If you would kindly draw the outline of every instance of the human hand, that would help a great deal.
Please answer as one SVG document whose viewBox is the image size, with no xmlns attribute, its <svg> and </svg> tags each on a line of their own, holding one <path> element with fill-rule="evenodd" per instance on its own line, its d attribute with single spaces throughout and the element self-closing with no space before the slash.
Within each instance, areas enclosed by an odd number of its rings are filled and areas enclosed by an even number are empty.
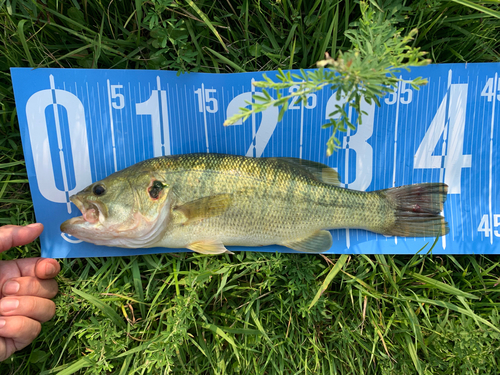
<svg viewBox="0 0 500 375">
<path fill-rule="evenodd" d="M 43 258 L 28 258 L 8 261 L 0 261 L 0 361 L 7 359 L 15 352 L 29 345 L 41 331 L 41 323 L 50 320 L 55 313 L 55 304 L 50 299 L 57 295 L 58 287 L 54 278 L 60 270 L 60 265 L 56 260 Z M 0 253 L 13 247 L 28 244 L 38 237 L 43 230 L 43 224 L 31 224 L 25 227 L 9 225 L 0 227 Z"/>
</svg>

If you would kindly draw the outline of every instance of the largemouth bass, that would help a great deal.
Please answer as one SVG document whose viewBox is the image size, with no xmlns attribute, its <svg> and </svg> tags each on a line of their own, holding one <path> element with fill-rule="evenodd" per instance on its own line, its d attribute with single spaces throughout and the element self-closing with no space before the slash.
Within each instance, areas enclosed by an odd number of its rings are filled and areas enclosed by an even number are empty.
<svg viewBox="0 0 500 375">
<path fill-rule="evenodd" d="M 203 254 L 219 254 L 227 251 L 226 246 L 263 246 L 277 244 L 302 252 L 325 252 L 332 246 L 332 237 L 328 229 L 345 228 L 357 228 L 391 236 L 432 237 L 444 235 L 450 230 L 440 213 L 446 200 L 447 186 L 441 183 L 424 183 L 370 192 L 341 189 L 336 171 L 320 163 L 291 158 L 250 158 L 241 156 L 214 154 L 188 154 L 154 158 L 136 164 L 93 184 L 69 199 L 81 210 L 82 216 L 65 221 L 60 230 L 84 241 L 100 245 L 133 248 L 163 247 L 174 248 L 186 248 Z"/>
</svg>

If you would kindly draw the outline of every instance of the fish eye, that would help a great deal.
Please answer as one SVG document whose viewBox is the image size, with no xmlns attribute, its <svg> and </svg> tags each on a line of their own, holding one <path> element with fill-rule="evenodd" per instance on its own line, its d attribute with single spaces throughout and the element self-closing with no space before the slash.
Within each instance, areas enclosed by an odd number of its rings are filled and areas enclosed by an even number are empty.
<svg viewBox="0 0 500 375">
<path fill-rule="evenodd" d="M 161 181 L 155 180 L 152 185 L 149 189 L 149 194 L 152 199 L 158 199 L 160 193 L 166 185 L 164 185 Z"/>
<path fill-rule="evenodd" d="M 103 185 L 98 184 L 93 187 L 93 191 L 94 195 L 99 196 L 103 196 L 106 191 L 106 190 Z"/>
</svg>

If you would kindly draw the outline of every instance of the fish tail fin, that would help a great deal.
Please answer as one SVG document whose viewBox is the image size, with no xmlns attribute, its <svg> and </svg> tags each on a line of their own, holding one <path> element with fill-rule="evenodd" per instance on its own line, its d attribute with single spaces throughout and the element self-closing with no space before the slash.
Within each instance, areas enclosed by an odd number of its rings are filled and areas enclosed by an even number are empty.
<svg viewBox="0 0 500 375">
<path fill-rule="evenodd" d="M 391 227 L 382 234 L 395 236 L 414 237 L 433 237 L 446 235 L 449 231 L 448 224 L 440 213 L 443 211 L 443 205 L 446 200 L 448 185 L 441 183 L 423 183 L 387 189 L 379 192 L 384 194 L 394 208 L 395 221 Z"/>
</svg>

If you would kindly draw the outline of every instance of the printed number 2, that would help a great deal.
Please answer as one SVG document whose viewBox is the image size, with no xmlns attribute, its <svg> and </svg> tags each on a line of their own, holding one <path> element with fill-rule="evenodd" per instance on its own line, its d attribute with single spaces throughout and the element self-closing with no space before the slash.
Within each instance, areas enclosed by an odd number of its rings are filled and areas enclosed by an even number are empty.
<svg viewBox="0 0 500 375">
<path fill-rule="evenodd" d="M 414 157 L 414 168 L 419 169 L 440 169 L 444 175 L 444 181 L 449 187 L 448 194 L 461 194 L 461 176 L 462 168 L 471 168 L 471 155 L 464 155 L 463 151 L 466 109 L 468 84 L 452 84 L 449 91 L 443 99 Z M 443 143 L 440 155 L 433 155 L 434 151 L 442 135 L 443 137 Z"/>
</svg>

